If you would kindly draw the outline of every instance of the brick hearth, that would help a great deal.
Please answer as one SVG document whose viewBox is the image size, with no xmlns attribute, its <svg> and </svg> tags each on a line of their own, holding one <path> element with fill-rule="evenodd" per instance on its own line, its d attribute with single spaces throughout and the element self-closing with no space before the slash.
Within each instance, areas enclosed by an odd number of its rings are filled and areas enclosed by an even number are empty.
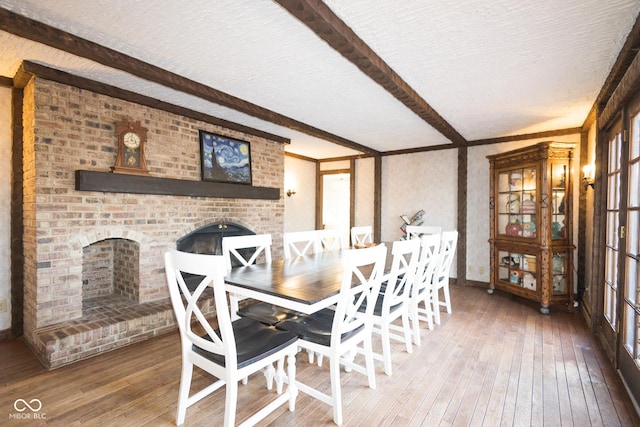
<svg viewBox="0 0 640 427">
<path fill-rule="evenodd" d="M 77 319 L 60 323 L 37 329 L 36 334 L 36 348 L 39 355 L 45 355 L 43 362 L 48 363 L 50 368 L 54 368 L 151 337 L 172 330 L 176 327 L 174 315 L 169 300 L 139 304 L 125 297 L 115 296 L 109 296 L 85 300 L 84 315 Z"/>
</svg>

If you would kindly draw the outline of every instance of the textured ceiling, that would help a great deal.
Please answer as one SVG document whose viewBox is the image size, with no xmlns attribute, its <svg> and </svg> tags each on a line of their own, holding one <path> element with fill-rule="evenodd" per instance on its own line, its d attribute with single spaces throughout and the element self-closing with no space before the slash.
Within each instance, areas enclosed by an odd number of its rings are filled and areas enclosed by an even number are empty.
<svg viewBox="0 0 640 427">
<path fill-rule="evenodd" d="M 453 2 L 446 0 L 325 0 L 325 4 L 428 104 L 468 141 L 577 127 L 583 124 L 640 10 L 639 0 L 540 0 L 533 2 L 518 0 L 470 0 Z M 452 143 L 440 133 L 352 64 L 280 5 L 271 1 L 239 0 L 191 0 L 187 2 L 126 0 L 26 0 L 14 1 L 0 0 L 0 7 L 100 44 L 347 140 L 382 152 Z M 0 75 L 12 78 L 22 60 L 29 60 L 292 139 L 287 151 L 319 159 L 358 153 L 350 149 L 145 80 L 122 71 L 0 31 Z"/>
</svg>

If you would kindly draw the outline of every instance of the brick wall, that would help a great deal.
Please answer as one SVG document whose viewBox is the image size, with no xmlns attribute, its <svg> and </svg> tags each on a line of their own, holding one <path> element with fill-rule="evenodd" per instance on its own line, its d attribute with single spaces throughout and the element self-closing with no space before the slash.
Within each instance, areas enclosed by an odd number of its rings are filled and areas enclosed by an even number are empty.
<svg viewBox="0 0 640 427">
<path fill-rule="evenodd" d="M 134 267 L 127 267 L 139 275 L 139 289 L 127 290 L 140 304 L 168 298 L 162 256 L 167 249 L 174 249 L 177 238 L 199 227 L 215 221 L 235 222 L 259 233 L 272 233 L 274 240 L 273 257 L 282 256 L 281 239 L 284 205 L 282 196 L 279 200 L 254 200 L 91 192 L 81 192 L 74 189 L 74 172 L 78 169 L 109 171 L 115 160 L 117 141 L 113 124 L 125 118 L 140 122 L 149 129 L 146 150 L 147 165 L 152 176 L 199 181 L 200 177 L 199 129 L 226 135 L 251 142 L 253 185 L 280 188 L 282 194 L 284 175 L 284 146 L 279 143 L 162 111 L 35 77 L 24 89 L 24 201 L 25 334 L 28 340 L 38 328 L 82 317 L 82 296 L 83 249 L 96 242 L 111 238 L 126 239 L 138 248 L 139 263 Z M 128 250 L 118 256 L 125 264 Z"/>
</svg>

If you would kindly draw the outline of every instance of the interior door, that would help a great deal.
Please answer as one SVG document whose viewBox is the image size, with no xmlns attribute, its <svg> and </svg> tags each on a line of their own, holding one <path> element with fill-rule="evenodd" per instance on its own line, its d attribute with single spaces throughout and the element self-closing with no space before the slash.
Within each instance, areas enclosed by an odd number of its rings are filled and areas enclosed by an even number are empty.
<svg viewBox="0 0 640 427">
<path fill-rule="evenodd" d="M 640 402 L 640 261 L 640 109 L 640 96 L 629 105 L 629 136 L 628 147 L 622 150 L 623 163 L 622 168 L 626 175 L 622 189 L 626 191 L 622 200 L 623 214 L 621 218 L 620 236 L 623 247 L 619 264 L 621 285 L 618 290 L 618 297 L 620 301 L 620 324 L 618 342 L 618 365 L 621 376 L 634 397 L 636 402 Z"/>
<path fill-rule="evenodd" d="M 348 244 L 349 240 L 349 233 L 351 225 L 351 174 L 343 172 L 337 173 L 328 172 L 321 174 L 321 195 L 322 193 L 321 220 L 322 228 L 327 229 L 339 229 L 344 232 L 343 241 Z"/>
</svg>

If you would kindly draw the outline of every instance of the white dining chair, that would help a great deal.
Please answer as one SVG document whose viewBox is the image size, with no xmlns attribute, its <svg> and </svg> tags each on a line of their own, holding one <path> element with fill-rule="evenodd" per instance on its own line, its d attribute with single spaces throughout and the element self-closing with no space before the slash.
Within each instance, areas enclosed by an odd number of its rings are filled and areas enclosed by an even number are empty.
<svg viewBox="0 0 640 427">
<path fill-rule="evenodd" d="M 341 233 L 339 229 L 324 229 L 308 231 L 285 233 L 283 237 L 285 249 L 284 248 L 285 259 L 290 259 L 293 252 L 298 256 L 306 255 L 309 252 L 317 253 L 323 251 L 330 251 L 339 250 L 343 248 Z M 281 321 L 291 316 L 293 312 L 289 311 L 278 310 L 275 306 L 266 314 L 279 321 Z M 312 351 L 308 351 L 309 362 L 313 364 L 316 356 Z M 269 311 L 264 304 L 253 310 Z M 317 360 L 318 366 L 322 366 L 322 355 L 317 355 Z"/>
<path fill-rule="evenodd" d="M 392 371 L 391 339 L 405 343 L 407 353 L 412 353 L 412 330 L 409 318 L 410 300 L 410 293 L 414 282 L 420 251 L 420 242 L 417 238 L 412 240 L 394 241 L 392 247 L 392 265 L 389 274 L 385 276 L 373 313 L 373 331 L 380 334 L 382 343 L 382 354 L 374 353 L 374 358 L 383 361 L 385 373 L 390 376 Z M 394 324 L 397 318 L 401 318 L 401 325 Z"/>
<path fill-rule="evenodd" d="M 420 332 L 420 321 L 426 322 L 429 330 L 433 330 L 434 318 L 433 283 L 433 276 L 439 261 L 441 241 L 441 236 L 436 234 L 422 236 L 419 241 L 421 246 L 418 264 L 411 293 L 410 312 L 410 317 L 412 322 L 413 338 L 413 342 L 417 345 L 421 345 Z"/>
<path fill-rule="evenodd" d="M 321 250 L 326 251 L 331 251 L 340 250 L 344 248 L 343 231 L 338 229 L 324 229 L 320 230 L 316 230 L 319 237 L 320 246 Z"/>
<path fill-rule="evenodd" d="M 455 230 L 451 231 L 445 231 L 442 233 L 439 260 L 433 275 L 432 287 L 433 291 L 434 311 L 434 317 L 436 324 L 440 324 L 440 307 L 445 307 L 447 313 L 451 315 L 452 311 L 449 286 L 450 278 L 450 270 L 456 249 L 458 237 L 458 232 Z M 440 291 L 442 290 L 443 300 L 440 299 Z"/>
<path fill-rule="evenodd" d="M 226 262 L 227 272 L 232 269 L 234 262 L 236 262 L 243 266 L 247 266 L 256 263 L 261 254 L 264 254 L 264 259 L 266 263 L 270 263 L 272 259 L 271 252 L 272 238 L 270 234 L 259 234 L 255 235 L 231 236 L 223 237 L 222 242 L 223 255 Z M 239 251 L 243 249 L 248 250 L 246 254 Z"/>
<path fill-rule="evenodd" d="M 224 256 L 227 271 L 231 271 L 235 262 L 240 266 L 248 266 L 254 264 L 263 253 L 265 263 L 271 263 L 272 259 L 271 251 L 272 239 L 271 234 L 259 234 L 257 235 L 229 236 L 223 237 L 222 242 L 223 258 Z M 244 298 L 232 294 L 230 296 L 231 316 L 234 321 L 239 317 L 239 301 L 243 300 Z M 261 303 L 255 303 L 259 305 L 251 309 L 250 306 L 244 307 L 244 315 L 248 316 L 253 309 L 254 317 L 258 316 L 263 317 L 270 309 L 270 307 L 260 307 Z"/>
<path fill-rule="evenodd" d="M 288 402 L 290 411 L 294 411 L 297 392 L 295 377 L 295 360 L 298 340 L 296 334 L 277 330 L 248 318 L 231 321 L 225 288 L 226 263 L 222 256 L 186 253 L 173 250 L 165 253 L 165 268 L 170 297 L 180 334 L 182 354 L 182 370 L 178 396 L 176 424 L 181 425 L 185 422 L 187 408 L 191 406 L 221 387 L 226 387 L 224 426 L 234 426 L 238 399 L 238 382 L 259 371 L 277 364 L 276 376 L 277 396 L 246 420 L 242 425 L 253 425 L 282 405 Z M 218 380 L 190 396 L 192 374 L 194 365 L 217 378 Z M 198 304 L 205 293 L 213 292 L 218 327 L 215 331 Z M 184 274 L 202 276 L 193 293 L 186 284 Z M 272 389 L 272 381 L 268 379 L 268 389 Z M 283 369 L 287 358 L 287 374 Z M 288 386 L 283 393 L 283 385 L 286 381 Z M 208 422 L 218 424 L 213 419 Z"/>
<path fill-rule="evenodd" d="M 353 247 L 359 246 L 363 246 L 369 243 L 373 243 L 373 232 L 371 226 L 356 226 L 351 228 L 351 243 Z"/>
<path fill-rule="evenodd" d="M 317 230 L 310 230 L 312 231 L 287 232 L 283 234 L 284 256 L 285 259 L 290 259 L 294 256 L 303 256 L 312 253 L 318 253 L 321 249 L 320 235 Z"/>
<path fill-rule="evenodd" d="M 387 248 L 383 245 L 378 246 L 364 249 L 346 250 L 343 255 L 343 274 L 338 303 L 335 309 L 328 308 L 309 315 L 302 315 L 295 319 L 285 320 L 277 324 L 276 328 L 293 332 L 299 335 L 299 348 L 329 357 L 331 390 L 330 395 L 303 383 L 297 382 L 299 390 L 333 407 L 334 422 L 338 425 L 342 424 L 342 400 L 340 378 L 340 366 L 344 365 L 346 370 L 355 371 L 367 376 L 369 388 L 375 389 L 376 385 L 372 344 L 372 315 L 383 275 Z M 355 363 L 356 353 L 364 355 L 365 366 Z M 363 314 L 359 309 L 364 304 L 366 309 Z"/>
<path fill-rule="evenodd" d="M 223 250 L 223 254 L 228 272 L 233 266 L 234 260 L 242 266 L 248 266 L 255 263 L 261 253 L 264 253 L 264 259 L 267 264 L 272 262 L 271 250 L 272 238 L 270 234 L 262 234 L 258 235 L 234 236 L 224 237 L 222 241 Z M 248 317 L 265 324 L 270 325 L 274 325 L 283 319 L 293 315 L 295 312 L 261 301 L 254 301 L 243 305 L 243 307 L 239 307 L 239 301 L 246 299 L 231 293 L 230 298 L 231 315 L 233 320 L 243 317 Z M 242 249 L 248 249 L 248 256 L 244 256 Z"/>
<path fill-rule="evenodd" d="M 427 235 L 434 234 L 441 235 L 442 231 L 442 228 L 437 226 L 412 226 L 408 225 L 406 228 L 406 233 L 407 239 L 418 238 L 418 239 L 423 235 Z"/>
</svg>

